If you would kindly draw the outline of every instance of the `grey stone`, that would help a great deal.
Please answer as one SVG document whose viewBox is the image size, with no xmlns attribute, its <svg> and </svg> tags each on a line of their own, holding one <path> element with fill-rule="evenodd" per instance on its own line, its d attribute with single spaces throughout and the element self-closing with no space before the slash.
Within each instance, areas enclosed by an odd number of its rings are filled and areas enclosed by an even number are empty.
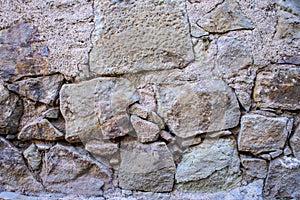
<svg viewBox="0 0 300 200">
<path fill-rule="evenodd" d="M 165 143 L 161 142 L 157 142 L 149 144 L 141 144 L 135 141 L 130 140 L 126 141 L 122 141 L 120 146 L 121 156 L 121 161 L 119 173 L 119 185 L 122 189 L 137 190 L 149 191 L 156 192 L 167 192 L 172 191 L 174 181 L 175 165 L 172 156 Z"/>
<path fill-rule="evenodd" d="M 290 43 L 291 42 L 296 39 L 300 39 L 300 32 L 299 34 L 300 28 L 300 24 L 299 26 L 300 21 L 299 17 L 292 14 L 288 12 L 283 11 L 279 11 L 280 13 L 278 18 L 278 22 L 277 22 L 275 38 L 280 40 L 281 39 L 286 41 Z"/>
<path fill-rule="evenodd" d="M 267 161 L 261 159 L 253 158 L 243 158 L 242 157 L 241 162 L 243 166 L 245 171 L 245 175 L 248 176 L 252 176 L 250 177 L 262 179 L 266 177 L 267 175 L 268 170 L 268 166 Z"/>
<path fill-rule="evenodd" d="M 270 162 L 269 171 L 268 175 L 265 182 L 264 193 L 264 197 L 270 199 L 279 198 L 283 199 L 284 198 L 300 198 L 300 179 L 299 181 L 300 173 L 300 161 L 294 158 L 290 157 L 284 157 L 282 158 L 278 158 Z"/>
<path fill-rule="evenodd" d="M 8 86 L 8 89 L 17 93 L 24 97 L 28 98 L 34 101 L 43 103 L 51 105 L 53 105 L 55 101 L 58 96 L 59 91 L 64 79 L 62 75 L 53 75 L 49 76 L 34 78 L 29 78 L 24 80 L 18 81 Z"/>
<path fill-rule="evenodd" d="M 44 188 L 42 184 L 36 180 L 27 167 L 23 159 L 21 152 L 20 152 L 8 142 L 1 137 L 0 138 L 0 184 L 4 191 L 26 192 L 42 192 Z"/>
<path fill-rule="evenodd" d="M 300 14 L 300 6 L 299 1 L 295 0 L 277 0 L 275 1 L 283 10 L 287 10 L 291 12 L 292 14 L 297 15 L 299 16 Z"/>
<path fill-rule="evenodd" d="M 117 143 L 113 143 L 108 141 L 103 141 L 93 140 L 95 141 L 90 141 L 85 144 L 85 149 L 91 153 L 95 155 L 106 157 L 109 157 L 116 153 L 119 149 L 118 145 Z"/>
<path fill-rule="evenodd" d="M 156 124 L 160 129 L 164 129 L 165 128 L 165 124 L 163 120 L 156 112 L 152 111 L 151 112 L 150 111 L 147 119 L 152 122 Z"/>
<path fill-rule="evenodd" d="M 170 134 L 171 133 L 164 130 L 161 130 L 160 133 L 159 133 L 162 138 L 168 142 L 174 143 L 175 141 L 176 140 L 174 136 Z"/>
<path fill-rule="evenodd" d="M 13 192 L 0 192 L 0 199 L 3 200 L 41 200 L 41 198 L 32 196 L 29 196 L 23 195 L 19 193 Z"/>
<path fill-rule="evenodd" d="M 119 78 L 98 78 L 92 80 L 83 82 L 76 84 L 64 84 L 60 93 L 60 109 L 63 116 L 66 121 L 66 139 L 71 142 L 92 140 L 95 139 L 108 139 L 126 135 L 134 131 L 132 128 L 127 110 L 130 105 L 138 101 L 139 97 L 131 83 L 127 79 Z"/>
<path fill-rule="evenodd" d="M 43 184 L 48 191 L 59 193 L 77 195 L 82 195 L 89 196 L 96 195 L 101 195 L 101 190 L 105 187 L 110 185 L 111 178 L 111 174 L 110 170 L 105 167 L 101 164 L 93 160 L 86 155 L 77 151 L 74 147 L 57 144 L 45 153 L 45 159 L 43 163 L 42 170 L 40 174 Z"/>
<path fill-rule="evenodd" d="M 202 80 L 197 82 L 185 82 L 181 84 L 165 85 L 161 85 L 158 89 L 157 95 L 158 107 L 158 113 L 163 119 L 173 133 L 182 138 L 194 136 L 198 134 L 232 128 L 238 125 L 240 116 L 239 106 L 235 96 L 228 86 L 222 80 Z"/>
<path fill-rule="evenodd" d="M 57 119 L 59 118 L 59 114 L 60 114 L 59 108 L 50 108 L 52 109 L 48 109 L 48 110 L 43 112 L 42 115 L 44 118 L 53 119 Z"/>
<path fill-rule="evenodd" d="M 177 187 L 181 190 L 190 190 L 195 191 L 197 190 L 205 192 L 212 192 L 220 190 L 224 190 L 236 184 L 240 179 L 240 168 L 239 170 L 240 161 L 238 155 L 234 138 L 222 138 L 218 139 L 206 139 L 200 144 L 196 146 L 187 149 L 182 158 L 181 162 L 178 164 L 175 179 L 176 177 Z"/>
<path fill-rule="evenodd" d="M 31 144 L 23 153 L 24 157 L 27 161 L 28 165 L 34 170 L 40 169 L 39 168 L 39 167 L 41 163 L 42 157 L 41 159 L 41 154 L 38 149 L 34 144 Z"/>
<path fill-rule="evenodd" d="M 143 143 L 152 142 L 157 140 L 159 135 L 160 129 L 157 125 L 153 123 L 146 120 L 144 120 L 137 116 L 136 115 L 132 115 L 130 119 L 133 127 L 137 135 L 138 139 L 139 142 Z"/>
<path fill-rule="evenodd" d="M 144 107 L 137 103 L 133 104 L 132 106 L 130 106 L 129 110 L 129 114 L 134 115 L 135 115 L 144 119 L 146 119 L 148 115 L 148 112 Z"/>
<path fill-rule="evenodd" d="M 208 133 L 206 136 L 206 137 L 211 138 L 218 138 L 226 136 L 232 135 L 232 132 L 228 131 L 218 131 L 220 132 L 216 132 Z"/>
<path fill-rule="evenodd" d="M 188 21 L 185 8 L 185 1 L 182 0 L 170 2 L 166 0 L 152 0 L 147 2 L 140 0 L 131 2 L 115 1 L 104 1 L 96 0 L 94 4 L 95 22 L 95 29 L 93 33 L 93 48 L 90 54 L 90 68 L 92 74 L 118 74 L 131 73 L 151 70 L 168 69 L 179 67 L 185 67 L 194 57 L 190 38 Z"/>
<path fill-rule="evenodd" d="M 242 14 L 241 10 L 236 2 L 232 1 L 222 1 L 224 2 L 218 5 L 210 12 L 206 14 L 197 21 L 197 24 L 206 31 L 212 33 L 225 33 L 229 31 L 242 30 L 249 30 L 254 29 L 254 27 L 251 22 L 247 17 Z"/>
<path fill-rule="evenodd" d="M 193 136 L 188 138 L 184 138 L 176 137 L 176 142 L 179 146 L 180 147 L 183 149 L 184 149 L 191 146 L 196 145 L 201 143 L 202 139 L 200 135 L 196 135 L 198 136 Z"/>
<path fill-rule="evenodd" d="M 271 152 L 279 150 L 283 150 L 286 141 L 288 136 L 291 131 L 292 120 L 286 117 L 267 117 L 260 115 L 252 114 L 248 114 L 243 116 L 241 120 L 241 128 L 238 137 L 238 147 L 240 151 L 245 151 L 250 152 L 254 154 L 258 154 Z"/>
<path fill-rule="evenodd" d="M 19 134 L 18 135 L 18 139 L 23 140 L 30 140 L 34 139 L 41 140 L 46 140 L 51 141 L 58 140 L 64 138 L 65 135 L 51 124 L 47 119 L 39 119 L 23 127 Z"/>
<path fill-rule="evenodd" d="M 300 160 L 300 126 L 299 124 L 297 128 L 296 128 L 294 133 L 290 139 L 290 143 L 292 150 L 293 153 L 295 157 L 299 160 Z"/>
<path fill-rule="evenodd" d="M 300 69 L 293 66 L 273 66 L 271 70 L 260 72 L 257 76 L 256 83 L 254 91 L 254 99 L 258 104 L 258 106 L 263 107 L 278 108 L 292 110 L 296 110 L 300 108 L 300 99 L 299 95 L 300 87 L 299 85 L 300 81 Z"/>
<path fill-rule="evenodd" d="M 8 91 L 0 81 L 0 134 L 14 134 L 19 130 L 17 130 L 19 125 L 20 119 L 23 113 L 23 104 L 21 100 L 20 100 L 18 96 Z"/>
</svg>

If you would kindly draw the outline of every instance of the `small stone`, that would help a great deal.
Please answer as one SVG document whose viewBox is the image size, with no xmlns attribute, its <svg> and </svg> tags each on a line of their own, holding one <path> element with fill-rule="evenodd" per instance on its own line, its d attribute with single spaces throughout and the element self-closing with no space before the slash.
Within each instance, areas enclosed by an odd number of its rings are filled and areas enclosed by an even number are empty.
<svg viewBox="0 0 300 200">
<path fill-rule="evenodd" d="M 93 141 L 89 141 L 89 142 L 85 144 L 85 149 L 91 153 L 96 155 L 99 156 L 105 157 L 109 157 L 116 153 L 119 149 L 118 144 L 106 141 L 99 141 L 95 140 Z"/>
<path fill-rule="evenodd" d="M 145 109 L 146 107 L 148 111 L 155 111 L 157 108 L 156 100 L 154 90 L 152 85 L 145 85 L 144 87 L 137 90 L 138 93 L 140 97 L 139 102 Z"/>
<path fill-rule="evenodd" d="M 59 108 L 52 108 L 42 113 L 42 115 L 44 118 L 53 119 L 58 119 L 60 111 L 59 112 Z"/>
<path fill-rule="evenodd" d="M 202 140 L 201 136 L 197 135 L 198 136 L 194 136 L 189 138 L 184 138 L 176 137 L 176 142 L 179 146 L 180 147 L 183 149 L 184 149 L 191 146 L 195 145 L 200 144 Z"/>
<path fill-rule="evenodd" d="M 272 159 L 274 159 L 279 156 L 283 153 L 283 150 L 277 150 L 269 153 Z"/>
<path fill-rule="evenodd" d="M 41 154 L 38 149 L 34 144 L 31 144 L 23 153 L 24 156 L 27 161 L 27 162 L 32 169 L 35 170 L 39 169 L 39 167 L 41 163 Z"/>
<path fill-rule="evenodd" d="M 258 104 L 261 107 L 279 108 L 282 109 L 295 110 L 300 109 L 300 96 L 298 95 L 300 88 L 300 68 L 296 68 L 293 66 L 287 66 L 283 67 L 279 66 L 275 66 L 269 71 L 265 71 L 258 73 L 256 81 L 256 85 L 254 91 L 254 99 Z"/>
<path fill-rule="evenodd" d="M 61 85 L 62 87 L 63 81 L 64 79 L 62 75 L 56 74 L 58 75 L 44 76 L 46 77 L 29 78 L 24 80 L 18 81 L 13 83 L 8 86 L 8 89 L 17 93 L 24 97 L 28 98 L 36 102 L 39 102 L 47 104 L 52 105 L 54 104 L 56 99 L 58 96 Z"/>
<path fill-rule="evenodd" d="M 217 132 L 209 133 L 206 135 L 206 137 L 211 138 L 218 138 L 226 136 L 232 135 L 232 132 L 228 131 L 221 131 Z"/>
<path fill-rule="evenodd" d="M 238 136 L 238 147 L 240 151 L 247 151 L 257 155 L 258 154 L 276 151 L 279 150 L 283 150 L 286 140 L 292 128 L 289 124 L 292 124 L 292 120 L 286 117 L 266 117 L 261 115 L 251 114 L 247 114 L 242 117 L 241 122 L 241 129 Z"/>
<path fill-rule="evenodd" d="M 168 192 L 172 191 L 174 181 L 175 165 L 172 156 L 165 143 L 161 142 L 157 142 L 149 144 L 141 144 L 135 141 L 122 141 L 120 149 L 121 153 L 121 160 L 119 174 L 119 185 L 122 189 L 133 190 L 138 190 L 158 192 Z"/>
<path fill-rule="evenodd" d="M 136 103 L 132 105 L 129 109 L 129 114 L 134 115 L 135 115 L 144 119 L 146 119 L 148 115 L 148 114 L 147 110 L 140 105 L 141 104 Z"/>
<path fill-rule="evenodd" d="M 53 145 L 54 144 L 48 143 L 36 143 L 36 147 L 40 150 L 42 151 L 46 151 L 50 149 Z"/>
<path fill-rule="evenodd" d="M 295 157 L 299 160 L 300 160 L 300 125 L 298 125 L 294 133 L 290 139 L 290 143 L 292 150 L 293 153 Z"/>
<path fill-rule="evenodd" d="M 288 146 L 285 147 L 283 152 L 285 156 L 289 156 L 289 155 L 293 154 L 293 153 L 290 147 Z M 298 158 L 296 155 L 295 157 L 298 159 Z"/>
<path fill-rule="evenodd" d="M 168 145 L 168 149 L 169 149 L 173 156 L 173 160 L 177 163 L 179 163 L 181 160 L 182 156 L 184 152 L 184 149 L 182 149 L 177 145 L 179 144 L 173 143 L 169 143 Z"/>
<path fill-rule="evenodd" d="M 160 129 L 164 129 L 165 128 L 165 124 L 162 118 L 155 112 L 151 111 L 148 116 L 147 120 L 156 124 Z"/>
<path fill-rule="evenodd" d="M 43 119 L 39 120 L 38 118 L 38 120 L 29 124 L 22 128 L 21 132 L 18 135 L 18 139 L 23 140 L 30 140 L 34 139 L 39 140 L 44 140 L 53 141 L 58 140 L 64 138 L 64 133 L 61 132 L 56 128 L 46 119 Z"/>
<path fill-rule="evenodd" d="M 139 117 L 135 115 L 132 115 L 131 118 L 131 122 L 134 129 L 137 135 L 139 141 L 142 143 L 152 142 L 157 140 L 159 135 L 160 129 L 157 125 L 151 122 L 144 120 Z"/>
<path fill-rule="evenodd" d="M 243 158 L 242 157 L 241 162 L 245 170 L 246 175 L 255 178 L 260 178 L 262 179 L 266 177 L 267 175 L 268 169 L 268 165 L 266 161 L 261 159 L 253 158 Z"/>
<path fill-rule="evenodd" d="M 161 130 L 160 133 L 159 133 L 161 137 L 165 140 L 170 143 L 174 143 L 176 139 L 175 138 L 174 136 L 173 136 L 168 132 L 164 130 Z"/>
<path fill-rule="evenodd" d="M 262 154 L 258 156 L 261 158 L 269 161 L 271 160 L 271 155 L 269 154 Z"/>
<path fill-rule="evenodd" d="M 300 196 L 300 161 L 294 158 L 290 157 L 284 157 L 282 158 L 278 158 L 270 162 L 269 172 L 265 181 L 264 193 L 264 198 L 270 199 L 274 199 L 295 198 L 299 198 Z"/>
</svg>

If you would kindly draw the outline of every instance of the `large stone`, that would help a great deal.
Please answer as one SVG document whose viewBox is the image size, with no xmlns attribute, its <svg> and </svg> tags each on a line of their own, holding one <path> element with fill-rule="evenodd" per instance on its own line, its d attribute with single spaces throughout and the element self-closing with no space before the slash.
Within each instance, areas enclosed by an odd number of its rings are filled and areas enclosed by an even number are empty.
<svg viewBox="0 0 300 200">
<path fill-rule="evenodd" d="M 10 92 L 0 83 L 0 134 L 12 134 L 16 133 L 19 125 L 19 122 L 23 112 L 23 106 L 22 102 L 17 95 L 14 94 Z"/>
<path fill-rule="evenodd" d="M 83 140 L 102 139 L 100 138 L 108 139 L 126 135 L 134 131 L 131 125 L 129 116 L 127 113 L 128 107 L 139 99 L 134 87 L 132 85 L 127 79 L 119 78 L 98 78 L 92 80 L 83 82 L 76 84 L 65 84 L 62 88 L 60 94 L 60 106 L 61 112 L 66 121 L 66 140 L 73 142 Z"/>
<path fill-rule="evenodd" d="M 197 24 L 206 31 L 212 33 L 225 33 L 230 31 L 239 30 L 249 30 L 254 29 L 254 27 L 249 19 L 243 15 L 240 8 L 236 2 L 229 0 L 228 1 L 224 1 L 209 12 L 202 17 L 197 21 Z"/>
<path fill-rule="evenodd" d="M 132 115 L 131 118 L 131 122 L 134 129 L 137 135 L 139 141 L 142 143 L 152 142 L 158 139 L 160 128 L 155 124 L 146 120 L 144 120 L 139 117 L 135 115 Z"/>
<path fill-rule="evenodd" d="M 27 192 L 39 192 L 43 191 L 43 187 L 41 183 L 37 181 L 26 166 L 21 153 L 14 147 L 8 142 L 1 137 L 0 138 L 0 187 L 6 191 Z"/>
<path fill-rule="evenodd" d="M 41 159 L 41 154 L 36 146 L 37 145 L 31 144 L 23 153 L 24 157 L 27 161 L 28 165 L 34 170 L 35 170 L 39 169 L 39 167 L 41 163 L 42 157 Z"/>
<path fill-rule="evenodd" d="M 18 81 L 8 86 L 8 89 L 13 91 L 19 94 L 24 97 L 28 98 L 36 102 L 39 102 L 52 105 L 55 101 L 58 96 L 59 91 L 64 79 L 62 75 L 57 74 L 57 75 L 46 76 L 42 77 L 34 78 L 29 78 L 24 80 Z"/>
<path fill-rule="evenodd" d="M 269 171 L 268 175 L 265 182 L 264 193 L 263 193 L 265 198 L 269 199 L 300 198 L 300 161 L 294 158 L 290 157 L 284 157 L 282 158 L 278 158 L 270 162 Z"/>
<path fill-rule="evenodd" d="M 238 125 L 240 114 L 238 102 L 234 94 L 224 82 L 220 80 L 202 80 L 197 82 L 187 82 L 170 85 L 161 85 L 158 89 L 157 99 L 158 103 L 158 113 L 164 120 L 172 132 L 178 136 L 183 138 L 193 136 L 202 133 L 216 131 L 224 129 L 232 128 Z"/>
<path fill-rule="evenodd" d="M 299 124 L 291 138 L 290 139 L 290 145 L 292 149 L 292 151 L 295 157 L 299 160 L 300 160 L 300 126 Z"/>
<path fill-rule="evenodd" d="M 283 67 L 279 66 L 275 66 L 270 70 L 261 72 L 257 75 L 255 88 L 254 91 L 254 99 L 258 104 L 261 107 L 279 108 L 283 109 L 294 110 L 300 109 L 300 96 L 298 95 L 300 91 L 300 68 L 292 66 L 287 66 Z"/>
<path fill-rule="evenodd" d="M 185 67 L 194 57 L 189 32 L 189 25 L 185 8 L 185 1 L 152 0 L 148 1 L 139 0 L 135 1 L 122 1 L 96 0 L 94 4 L 95 12 L 95 29 L 93 33 L 93 48 L 90 54 L 90 67 L 92 74 L 118 74 L 131 73 L 151 70 L 168 69 L 178 67 Z"/>
<path fill-rule="evenodd" d="M 241 120 L 241 129 L 238 136 L 238 147 L 240 151 L 250 152 L 254 154 L 258 154 L 270 152 L 274 152 L 278 150 L 283 150 L 285 144 L 288 136 L 291 131 L 292 125 L 292 120 L 286 117 L 268 117 L 260 115 L 254 114 L 248 114 L 243 116 Z"/>
<path fill-rule="evenodd" d="M 238 155 L 234 138 L 230 137 L 231 138 L 210 139 L 206 139 L 200 144 L 196 146 L 187 149 L 182 158 L 181 162 L 178 164 L 175 177 L 176 179 L 177 185 L 180 190 L 192 190 L 194 191 L 199 190 L 205 192 L 213 192 L 219 190 L 223 190 L 237 183 L 240 179 L 240 161 Z"/>
<path fill-rule="evenodd" d="M 39 140 L 44 140 L 53 141 L 58 140 L 64 138 L 64 133 L 63 133 L 56 128 L 46 119 L 42 119 L 31 123 L 22 128 L 22 129 L 18 135 L 18 139 L 23 140 L 30 140 L 34 139 Z"/>
<path fill-rule="evenodd" d="M 172 156 L 165 143 L 161 142 L 157 142 L 149 144 L 141 144 L 135 141 L 126 140 L 128 141 L 122 141 L 120 148 L 121 154 L 121 161 L 119 175 L 119 185 L 122 189 L 139 190 L 157 192 L 167 192 L 172 191 L 174 181 L 175 165 L 173 161 Z"/>
<path fill-rule="evenodd" d="M 111 178 L 111 174 L 110 170 L 105 167 L 101 164 L 93 160 L 73 147 L 57 144 L 45 153 L 45 158 L 40 176 L 43 182 L 43 184 L 48 191 L 67 194 L 80 195 L 90 196 L 95 195 L 100 195 L 103 188 L 110 185 Z"/>
</svg>

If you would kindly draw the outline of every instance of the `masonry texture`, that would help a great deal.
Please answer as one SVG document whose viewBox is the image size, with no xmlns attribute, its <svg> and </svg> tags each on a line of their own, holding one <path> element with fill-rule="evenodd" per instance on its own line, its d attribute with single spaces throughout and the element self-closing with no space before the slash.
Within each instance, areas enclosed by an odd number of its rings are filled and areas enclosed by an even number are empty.
<svg viewBox="0 0 300 200">
<path fill-rule="evenodd" d="M 299 0 L 133 0 L 0 0 L 0 199 L 49 200 L 86 199 L 103 200 L 136 199 L 189 200 L 210 199 L 300 199 L 300 4 Z"/>
</svg>

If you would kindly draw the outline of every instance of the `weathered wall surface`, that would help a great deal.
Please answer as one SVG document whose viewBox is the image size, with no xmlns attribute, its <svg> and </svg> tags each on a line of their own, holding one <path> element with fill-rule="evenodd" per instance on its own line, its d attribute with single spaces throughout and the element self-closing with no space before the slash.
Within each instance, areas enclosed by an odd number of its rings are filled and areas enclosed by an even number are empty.
<svg viewBox="0 0 300 200">
<path fill-rule="evenodd" d="M 226 199 L 255 199 L 300 198 L 300 4 L 298 0 L 187 0 L 125 0 L 13 0 L 0 0 L 0 199 Z"/>
</svg>

